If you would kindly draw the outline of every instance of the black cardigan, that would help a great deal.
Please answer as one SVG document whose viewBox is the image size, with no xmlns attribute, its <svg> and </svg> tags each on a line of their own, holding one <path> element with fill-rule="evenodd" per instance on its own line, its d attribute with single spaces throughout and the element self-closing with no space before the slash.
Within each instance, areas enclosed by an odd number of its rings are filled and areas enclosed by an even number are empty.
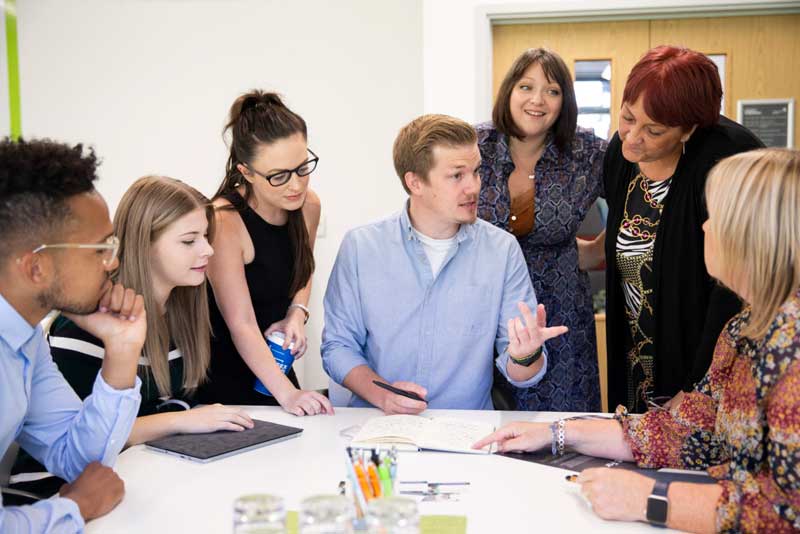
<svg viewBox="0 0 800 534">
<path fill-rule="evenodd" d="M 654 247 L 654 313 L 655 317 L 654 350 L 655 396 L 672 396 L 680 390 L 689 391 L 705 374 L 709 366 L 717 339 L 726 322 L 741 309 L 741 304 L 736 295 L 716 283 L 708 274 L 704 262 L 704 236 L 701 226 L 708 216 L 704 196 L 704 190 L 707 174 L 718 161 L 728 156 L 764 146 L 747 128 L 721 116 L 718 125 L 696 130 L 687 143 L 674 175 L 662 214 Z M 623 292 L 616 263 L 616 239 L 623 215 L 628 184 L 636 175 L 636 165 L 623 159 L 620 137 L 616 133 L 609 144 L 604 163 L 605 192 L 609 207 L 605 246 L 606 256 L 608 387 L 609 408 L 613 411 L 614 407 L 627 401 L 627 368 L 625 342 L 628 331 Z"/>
</svg>

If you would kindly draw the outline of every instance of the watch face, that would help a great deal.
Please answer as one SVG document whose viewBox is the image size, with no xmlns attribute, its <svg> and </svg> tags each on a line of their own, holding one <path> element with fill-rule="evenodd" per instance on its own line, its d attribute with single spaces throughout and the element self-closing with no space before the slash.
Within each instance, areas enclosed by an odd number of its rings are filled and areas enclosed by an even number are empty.
<svg viewBox="0 0 800 534">
<path fill-rule="evenodd" d="M 648 499 L 646 516 L 648 521 L 654 523 L 663 525 L 666 524 L 667 520 L 668 500 L 664 497 L 651 495 Z"/>
</svg>

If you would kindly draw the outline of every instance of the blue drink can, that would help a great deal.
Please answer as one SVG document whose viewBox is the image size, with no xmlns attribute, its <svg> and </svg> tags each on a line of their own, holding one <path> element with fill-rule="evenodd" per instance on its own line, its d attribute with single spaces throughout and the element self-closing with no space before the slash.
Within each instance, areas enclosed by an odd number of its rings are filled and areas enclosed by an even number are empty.
<svg viewBox="0 0 800 534">
<path fill-rule="evenodd" d="M 294 361 L 294 356 L 290 353 L 294 345 L 292 342 L 287 349 L 282 348 L 286 336 L 281 332 L 274 332 L 267 337 L 267 343 L 278 365 L 285 375 L 291 368 Z M 272 396 L 262 382 L 257 378 L 254 385 L 254 389 L 258 392 L 265 395 Z"/>
</svg>

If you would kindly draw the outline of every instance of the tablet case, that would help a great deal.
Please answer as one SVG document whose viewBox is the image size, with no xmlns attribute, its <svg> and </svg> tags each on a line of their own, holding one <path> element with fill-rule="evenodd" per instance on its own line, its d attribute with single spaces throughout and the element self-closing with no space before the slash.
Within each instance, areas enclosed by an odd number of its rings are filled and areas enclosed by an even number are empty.
<svg viewBox="0 0 800 534">
<path fill-rule="evenodd" d="M 254 419 L 254 428 L 241 431 L 220 431 L 211 433 L 191 434 L 178 434 L 144 443 L 148 448 L 194 461 L 204 463 L 220 459 L 291 438 L 299 436 L 303 429 Z"/>
</svg>

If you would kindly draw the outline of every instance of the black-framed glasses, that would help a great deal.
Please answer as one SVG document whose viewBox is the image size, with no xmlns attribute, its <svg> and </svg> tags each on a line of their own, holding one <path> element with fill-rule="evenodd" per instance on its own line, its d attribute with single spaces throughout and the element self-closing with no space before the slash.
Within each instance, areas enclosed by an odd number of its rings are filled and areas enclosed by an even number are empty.
<svg viewBox="0 0 800 534">
<path fill-rule="evenodd" d="M 102 251 L 102 264 L 107 267 L 112 265 L 118 254 L 120 242 L 116 236 L 113 235 L 108 237 L 104 243 L 95 243 L 91 244 L 77 243 L 42 244 L 35 248 L 31 253 L 35 254 L 47 249 L 93 249 Z"/>
<path fill-rule="evenodd" d="M 295 168 L 290 170 L 283 170 L 267 175 L 261 174 L 248 165 L 247 166 L 251 172 L 267 180 L 270 185 L 277 187 L 281 186 L 289 182 L 293 173 L 301 177 L 309 176 L 315 169 L 319 161 L 319 157 L 310 149 L 306 150 L 313 156 Z"/>
</svg>

